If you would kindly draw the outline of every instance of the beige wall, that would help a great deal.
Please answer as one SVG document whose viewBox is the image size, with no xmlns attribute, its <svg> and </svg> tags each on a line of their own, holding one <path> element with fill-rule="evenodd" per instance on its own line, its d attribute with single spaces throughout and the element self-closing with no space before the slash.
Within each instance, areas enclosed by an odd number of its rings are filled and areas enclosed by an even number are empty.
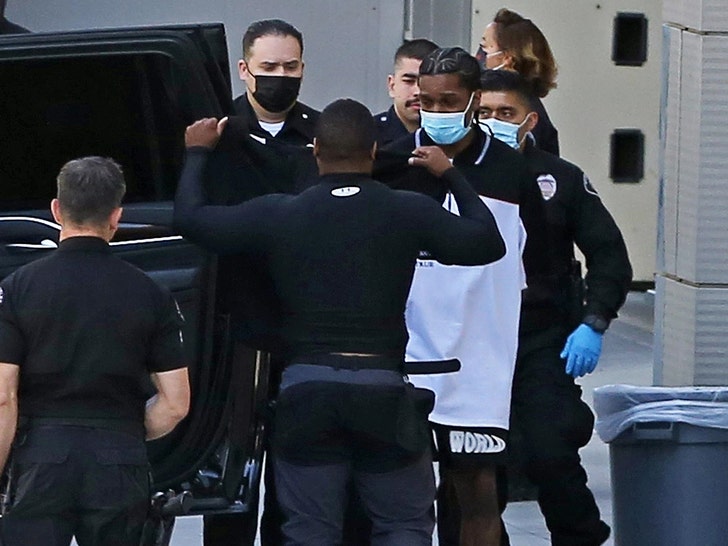
<svg viewBox="0 0 728 546">
<path fill-rule="evenodd" d="M 662 2 L 658 0 L 608 0 L 588 2 L 584 0 L 550 0 L 546 1 L 510 0 L 507 4 L 490 0 L 473 0 L 473 19 L 472 52 L 477 46 L 483 29 L 498 9 L 505 6 L 529 18 L 542 30 L 549 41 L 559 65 L 558 87 L 543 101 L 552 120 L 559 131 L 562 156 L 578 165 L 587 173 L 622 230 L 628 246 L 635 273 L 634 281 L 652 281 L 655 267 L 658 184 L 659 137 L 658 130 L 660 96 L 662 20 Z M 609 138 L 615 128 L 639 128 L 645 135 L 645 177 L 638 184 L 614 184 L 609 177 Z M 613 19 L 619 11 L 644 13 L 648 20 L 648 59 L 642 67 L 616 66 L 611 60 Z"/>
</svg>

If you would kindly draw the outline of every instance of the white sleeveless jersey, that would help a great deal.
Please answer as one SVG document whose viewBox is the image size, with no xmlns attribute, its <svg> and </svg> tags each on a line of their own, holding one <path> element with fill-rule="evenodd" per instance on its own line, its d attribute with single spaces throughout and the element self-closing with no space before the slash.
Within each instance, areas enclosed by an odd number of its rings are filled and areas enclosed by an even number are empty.
<svg viewBox="0 0 728 546">
<path fill-rule="evenodd" d="M 436 404 L 429 418 L 434 423 L 456 426 L 509 428 L 511 388 L 517 349 L 521 291 L 525 286 L 525 274 L 522 262 L 526 233 L 520 219 L 518 205 L 480 195 L 482 200 L 488 205 L 494 216 L 506 245 L 506 255 L 497 262 L 484 266 L 445 266 L 433 260 L 418 259 L 406 310 L 406 319 L 409 337 L 406 353 L 406 361 L 426 361 L 456 358 L 461 362 L 461 371 L 454 373 L 411 376 L 410 381 L 417 386 L 432 389 L 436 394 Z M 448 195 L 443 206 L 457 215 L 457 205 L 452 195 Z"/>
</svg>

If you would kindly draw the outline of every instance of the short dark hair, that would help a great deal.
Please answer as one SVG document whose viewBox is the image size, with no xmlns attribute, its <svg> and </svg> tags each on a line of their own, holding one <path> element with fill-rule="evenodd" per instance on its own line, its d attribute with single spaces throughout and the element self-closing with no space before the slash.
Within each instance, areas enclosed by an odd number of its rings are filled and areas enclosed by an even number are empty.
<svg viewBox="0 0 728 546">
<path fill-rule="evenodd" d="M 298 41 L 302 55 L 303 53 L 303 35 L 294 26 L 280 19 L 268 19 L 254 22 L 248 27 L 243 37 L 242 41 L 243 59 L 249 59 L 254 42 L 261 37 L 271 35 L 284 36 L 292 36 Z"/>
<path fill-rule="evenodd" d="M 64 216 L 71 222 L 77 225 L 96 224 L 101 224 L 107 221 L 113 210 L 119 207 L 126 190 L 126 185 L 121 167 L 112 159 L 102 157 L 92 156 L 68 161 L 61 169 L 57 177 L 57 198 Z"/>
<path fill-rule="evenodd" d="M 324 108 L 319 117 L 316 129 L 316 136 L 319 158 L 325 161 L 334 161 L 357 160 L 365 158 L 370 154 L 376 139 L 376 133 L 375 124 L 371 113 L 367 107 L 352 99 L 338 99 Z"/>
<path fill-rule="evenodd" d="M 436 49 L 424 58 L 419 70 L 420 76 L 427 75 L 456 74 L 459 78 L 461 85 L 469 91 L 474 92 L 480 88 L 480 67 L 477 60 L 465 50 L 459 47 L 449 47 Z"/>
<path fill-rule="evenodd" d="M 517 72 L 508 70 L 493 70 L 489 69 L 482 72 L 480 86 L 481 90 L 488 92 L 511 92 L 517 94 L 524 104 L 532 109 L 535 105 L 536 99 L 533 89 L 529 82 Z"/>
<path fill-rule="evenodd" d="M 405 40 L 401 46 L 396 51 L 394 57 L 395 65 L 400 59 L 407 58 L 417 59 L 421 61 L 434 50 L 438 49 L 439 46 L 430 40 L 422 38 L 410 40 Z"/>
</svg>

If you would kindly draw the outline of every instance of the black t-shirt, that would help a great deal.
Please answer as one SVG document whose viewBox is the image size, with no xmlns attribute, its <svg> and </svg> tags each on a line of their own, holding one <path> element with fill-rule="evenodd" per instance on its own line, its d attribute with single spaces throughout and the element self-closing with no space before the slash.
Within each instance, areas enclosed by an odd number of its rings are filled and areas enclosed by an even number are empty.
<svg viewBox="0 0 728 546">
<path fill-rule="evenodd" d="M 144 273 L 113 255 L 108 244 L 97 237 L 72 237 L 62 241 L 57 251 L 17 270 L 0 283 L 0 361 L 20 366 L 19 415 L 30 417 L 116 420 L 143 423 L 149 373 L 167 371 L 184 367 L 180 333 L 181 315 L 172 296 L 158 286 Z"/>
<path fill-rule="evenodd" d="M 176 193 L 175 222 L 181 233 L 190 239 L 219 253 L 247 252 L 262 256 L 270 272 L 283 309 L 283 334 L 291 356 L 343 352 L 380 354 L 403 358 L 407 335 L 404 320 L 405 304 L 419 251 L 426 251 L 443 263 L 466 265 L 489 263 L 503 256 L 504 246 L 491 213 L 456 169 L 450 169 L 439 183 L 449 185 L 458 203 L 461 217 L 450 214 L 428 197 L 411 192 L 395 191 L 363 174 L 339 174 L 322 176 L 319 183 L 298 195 L 277 194 L 260 197 L 235 206 L 207 206 L 200 180 L 209 151 L 199 148 L 191 148 Z"/>
</svg>

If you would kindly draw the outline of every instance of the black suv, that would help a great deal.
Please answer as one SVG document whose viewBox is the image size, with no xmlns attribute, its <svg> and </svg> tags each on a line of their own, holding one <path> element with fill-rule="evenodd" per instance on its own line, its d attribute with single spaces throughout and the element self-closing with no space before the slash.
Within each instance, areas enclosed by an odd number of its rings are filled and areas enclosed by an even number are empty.
<svg viewBox="0 0 728 546">
<path fill-rule="evenodd" d="M 55 192 L 55 177 L 63 162 L 85 155 L 111 156 L 124 167 L 128 187 L 122 223 L 112 244 L 115 253 L 143 270 L 174 293 L 186 319 L 184 335 L 189 362 L 193 396 L 190 414 L 172 435 L 148 444 L 156 490 L 189 491 L 193 497 L 190 513 L 247 512 L 256 501 L 261 466 L 263 425 L 261 408 L 266 404 L 268 364 L 267 354 L 232 346 L 227 318 L 216 311 L 216 258 L 177 235 L 172 227 L 173 197 L 184 154 L 184 128 L 197 118 L 229 114 L 232 102 L 227 47 L 222 23 L 179 26 L 0 36 L 0 278 L 57 247 L 59 228 L 47 210 Z"/>
</svg>

